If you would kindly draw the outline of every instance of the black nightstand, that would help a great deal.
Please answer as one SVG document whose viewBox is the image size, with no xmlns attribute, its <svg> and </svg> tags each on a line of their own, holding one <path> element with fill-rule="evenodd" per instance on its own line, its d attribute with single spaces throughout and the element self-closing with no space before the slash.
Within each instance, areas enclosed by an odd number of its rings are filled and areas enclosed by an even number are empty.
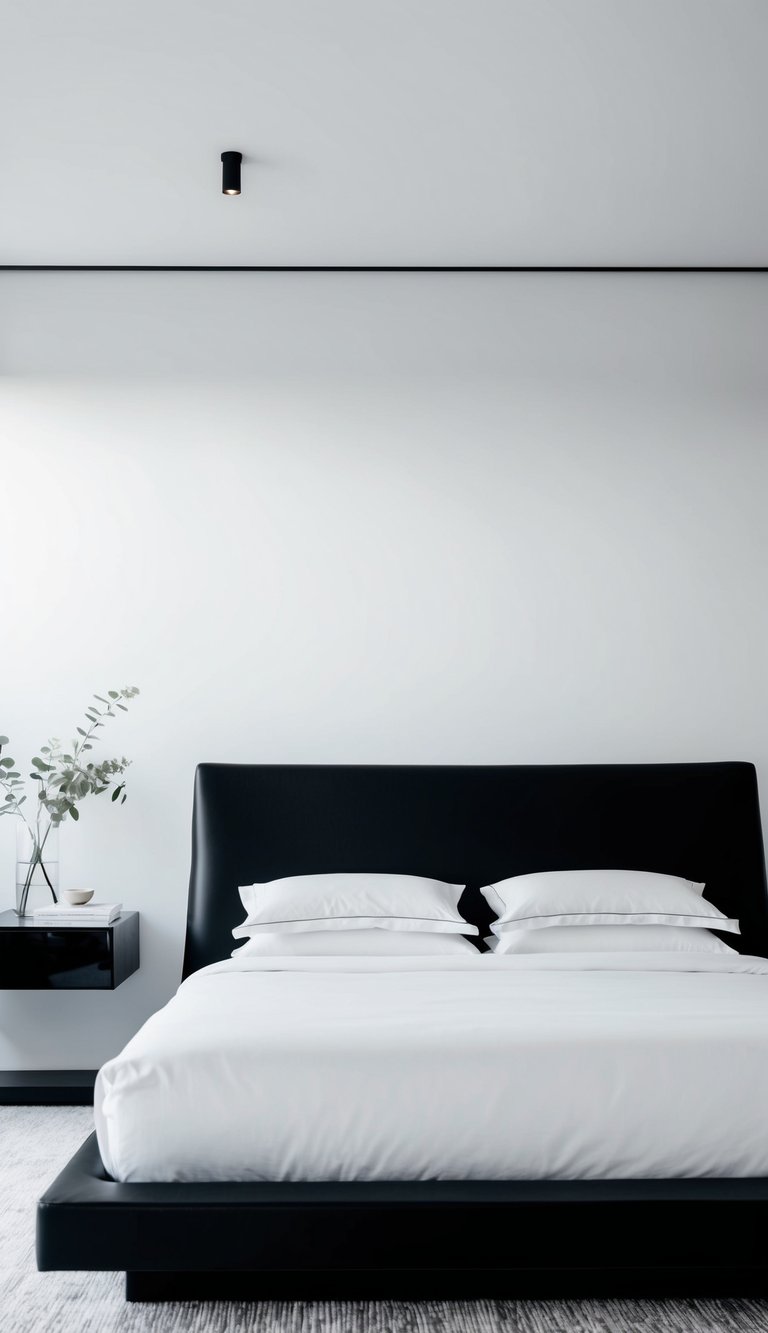
<svg viewBox="0 0 768 1333">
<path fill-rule="evenodd" d="M 36 925 L 32 918 L 20 918 L 11 910 L 0 913 L 0 989 L 113 990 L 139 968 L 139 913 L 125 912 L 108 926 L 56 927 Z M 89 1104 L 92 1100 L 95 1071 L 37 1071 L 0 1071 L 0 1104 Z"/>
<path fill-rule="evenodd" d="M 56 990 L 89 989 L 112 990 L 139 968 L 139 913 L 125 912 L 108 926 L 93 925 L 58 927 L 36 925 L 32 918 L 20 918 L 11 910 L 0 913 L 0 989 L 52 989 Z"/>
</svg>

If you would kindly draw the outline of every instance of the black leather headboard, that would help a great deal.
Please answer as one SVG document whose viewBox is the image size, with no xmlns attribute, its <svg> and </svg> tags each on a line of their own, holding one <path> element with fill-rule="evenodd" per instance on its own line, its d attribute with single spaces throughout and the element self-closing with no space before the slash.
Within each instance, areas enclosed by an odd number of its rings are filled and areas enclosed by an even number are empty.
<svg viewBox="0 0 768 1333">
<path fill-rule="evenodd" d="M 735 762 L 704 764 L 557 766 L 322 766 L 201 764 L 196 772 L 192 855 L 184 975 L 230 955 L 234 945 L 230 930 L 244 917 L 237 886 L 297 874 L 348 871 L 406 873 L 468 884 L 460 906 L 466 918 L 485 928 L 490 916 L 477 886 L 515 874 L 554 869 L 603 868 L 647 869 L 706 882 L 706 894 L 725 914 L 741 919 L 742 937 L 725 937 L 743 952 L 768 956 L 768 907 L 756 774 L 752 764 Z"/>
</svg>

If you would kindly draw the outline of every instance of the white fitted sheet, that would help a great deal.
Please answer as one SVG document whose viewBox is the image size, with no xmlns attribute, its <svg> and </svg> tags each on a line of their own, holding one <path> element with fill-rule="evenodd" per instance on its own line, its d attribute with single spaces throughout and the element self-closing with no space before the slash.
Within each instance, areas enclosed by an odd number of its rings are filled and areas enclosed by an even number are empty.
<svg viewBox="0 0 768 1333">
<path fill-rule="evenodd" d="M 197 972 L 97 1076 L 95 1106 L 98 1139 L 105 1167 L 119 1181 L 619 1178 L 768 1175 L 768 960 L 737 955 L 603 954 L 435 958 L 235 958 Z"/>
</svg>

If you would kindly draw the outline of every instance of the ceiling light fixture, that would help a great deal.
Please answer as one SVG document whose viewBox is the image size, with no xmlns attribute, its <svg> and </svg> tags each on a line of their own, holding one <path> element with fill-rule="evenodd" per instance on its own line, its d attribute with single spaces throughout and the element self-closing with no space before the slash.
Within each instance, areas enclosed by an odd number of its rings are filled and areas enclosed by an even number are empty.
<svg viewBox="0 0 768 1333">
<path fill-rule="evenodd" d="M 222 193 L 229 196 L 241 195 L 241 171 L 242 153 L 237 151 L 226 151 L 221 153 L 222 169 Z"/>
</svg>

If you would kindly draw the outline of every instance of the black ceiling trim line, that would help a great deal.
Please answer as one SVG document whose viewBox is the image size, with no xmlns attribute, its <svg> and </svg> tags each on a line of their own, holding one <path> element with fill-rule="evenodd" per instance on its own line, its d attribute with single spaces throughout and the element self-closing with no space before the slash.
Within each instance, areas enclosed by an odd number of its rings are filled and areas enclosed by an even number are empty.
<svg viewBox="0 0 768 1333">
<path fill-rule="evenodd" d="M 768 274 L 768 266 L 708 265 L 607 265 L 600 266 L 578 265 L 530 265 L 512 266 L 490 265 L 218 265 L 161 265 L 89 264 L 54 265 L 38 264 L 2 264 L 0 272 L 147 272 L 330 273 L 697 273 Z"/>
</svg>

